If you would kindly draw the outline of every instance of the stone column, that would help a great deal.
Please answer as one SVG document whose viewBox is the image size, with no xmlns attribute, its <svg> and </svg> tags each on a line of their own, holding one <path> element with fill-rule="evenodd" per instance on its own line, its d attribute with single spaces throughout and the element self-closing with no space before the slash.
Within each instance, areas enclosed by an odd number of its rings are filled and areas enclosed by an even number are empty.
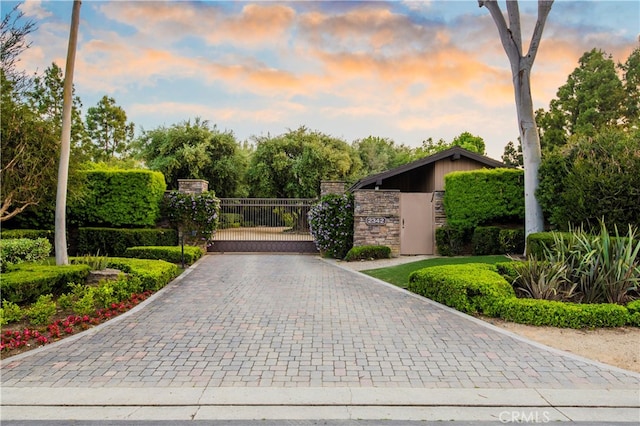
<svg viewBox="0 0 640 426">
<path fill-rule="evenodd" d="M 433 199 L 434 211 L 434 217 L 435 229 L 440 228 L 446 225 L 447 221 L 444 206 L 444 191 L 435 191 Z"/>
<path fill-rule="evenodd" d="M 320 185 L 320 196 L 321 198 L 328 194 L 332 194 L 341 195 L 345 193 L 345 181 L 322 181 Z"/>
<path fill-rule="evenodd" d="M 208 181 L 200 179 L 178 179 L 178 188 L 179 192 L 192 194 L 196 192 L 196 194 L 208 191 Z"/>
<path fill-rule="evenodd" d="M 400 190 L 356 190 L 354 194 L 355 203 L 354 210 L 354 246 L 373 245 L 380 245 L 390 247 L 393 256 L 398 256 L 400 252 Z"/>
</svg>

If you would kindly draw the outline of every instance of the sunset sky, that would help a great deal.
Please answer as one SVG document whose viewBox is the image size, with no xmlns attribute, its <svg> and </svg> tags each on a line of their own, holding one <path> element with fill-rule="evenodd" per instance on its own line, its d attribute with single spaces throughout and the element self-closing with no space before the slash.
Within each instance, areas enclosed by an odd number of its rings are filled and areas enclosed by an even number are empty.
<svg viewBox="0 0 640 426">
<path fill-rule="evenodd" d="M 95 1 L 83 0 L 75 75 L 76 92 L 86 108 L 94 105 L 105 94 L 113 97 L 136 125 L 137 133 L 200 116 L 224 130 L 232 130 L 240 142 L 254 135 L 277 135 L 302 125 L 350 141 L 371 135 L 385 137 L 416 147 L 427 137 L 449 140 L 466 130 L 484 138 L 489 156 L 499 159 L 507 142 L 518 138 L 509 64 L 488 11 L 475 1 L 438 1 L 344 2 L 310 1 L 288 2 Z M 556 0 L 547 22 L 532 78 L 534 107 L 546 107 L 585 51 L 597 47 L 611 54 L 616 61 L 623 62 L 637 45 L 640 32 L 640 1 L 566 1 Z M 32 47 L 22 55 L 20 65 L 30 72 L 43 71 L 52 61 L 64 68 L 72 6 L 70 1 L 28 1 L 21 6 L 22 11 L 37 23 L 39 29 L 30 36 Z M 537 2 L 529 1 L 520 3 L 525 40 L 529 40 L 537 10 Z M 16 2 L 2 1 L 3 16 Z"/>
</svg>

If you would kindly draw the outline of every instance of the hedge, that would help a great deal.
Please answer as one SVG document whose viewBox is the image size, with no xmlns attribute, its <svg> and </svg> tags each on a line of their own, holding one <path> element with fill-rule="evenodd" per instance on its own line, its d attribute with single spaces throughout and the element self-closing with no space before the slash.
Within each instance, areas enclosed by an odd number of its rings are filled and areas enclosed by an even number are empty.
<svg viewBox="0 0 640 426">
<path fill-rule="evenodd" d="M 123 256 L 127 248 L 138 246 L 174 246 L 178 244 L 178 235 L 176 230 L 172 229 L 157 228 L 153 229 L 127 229 L 105 228 L 79 228 L 77 250 L 77 255 L 96 254 L 108 256 Z"/>
<path fill-rule="evenodd" d="M 86 193 L 81 200 L 71 206 L 71 217 L 83 226 L 135 227 L 145 227 L 154 226 L 160 215 L 160 207 L 166 188 L 164 176 L 159 172 L 147 170 L 94 170 L 86 172 Z"/>
<path fill-rule="evenodd" d="M 143 286 L 143 290 L 148 290 L 155 291 L 160 289 L 170 282 L 174 278 L 179 274 L 179 269 L 177 265 L 161 260 L 136 259 L 130 258 L 109 258 L 107 262 L 107 267 L 117 269 L 129 274 L 131 274 L 139 278 Z"/>
<path fill-rule="evenodd" d="M 463 254 L 464 251 L 470 240 L 471 230 L 463 228 L 447 226 L 439 228 L 435 231 L 437 252 L 443 256 L 455 256 Z"/>
<path fill-rule="evenodd" d="M 580 304 L 534 299 L 516 298 L 512 287 L 497 271 L 511 275 L 510 262 L 494 265 L 479 264 L 447 265 L 430 267 L 413 272 L 410 276 L 408 290 L 429 298 L 463 312 L 473 314 L 477 313 L 525 324 L 573 328 L 614 327 L 629 325 L 640 326 L 640 301 L 634 301 L 625 306 L 607 303 L 599 304 Z"/>
<path fill-rule="evenodd" d="M 444 176 L 445 184 L 444 206 L 448 224 L 453 227 L 464 228 L 474 228 L 479 225 L 501 222 L 520 221 L 524 220 L 524 175 L 522 170 L 498 168 L 490 170 L 485 169 L 481 170 L 453 172 Z"/>
<path fill-rule="evenodd" d="M 480 226 L 475 228 L 472 239 L 473 255 L 479 256 L 480 255 L 488 255 L 501 254 L 503 253 L 500 246 L 500 236 L 501 228 L 494 226 Z"/>
<path fill-rule="evenodd" d="M 26 238 L 18 238 L 16 239 L 0 240 L 0 268 L 2 272 L 6 271 L 9 266 L 25 262 L 33 262 L 43 260 L 47 258 L 51 252 L 52 248 L 51 244 L 47 239 L 43 238 L 32 239 Z"/>
<path fill-rule="evenodd" d="M 344 260 L 349 262 L 359 260 L 387 259 L 391 257 L 391 250 L 388 246 L 372 245 L 366 245 L 362 246 L 352 247 L 346 255 Z"/>
<path fill-rule="evenodd" d="M 631 318 L 629 312 L 624 306 L 606 303 L 602 304 L 579 304 L 564 302 L 534 299 L 511 298 L 502 302 L 500 316 L 508 321 L 539 326 L 549 326 L 571 328 L 618 327 L 628 324 Z"/>
<path fill-rule="evenodd" d="M 524 253 L 525 249 L 525 233 L 524 229 L 501 229 L 499 234 L 500 254 L 516 254 L 520 255 Z"/>
<path fill-rule="evenodd" d="M 3 229 L 0 234 L 1 239 L 11 239 L 26 238 L 30 239 L 45 238 L 49 241 L 52 246 L 54 246 L 55 238 L 55 230 L 47 230 L 25 229 L 13 229 L 5 230 Z"/>
<path fill-rule="evenodd" d="M 18 304 L 22 304 L 35 302 L 40 295 L 47 294 L 61 294 L 65 292 L 69 283 L 84 283 L 89 273 L 90 267 L 83 264 L 58 266 L 50 265 L 41 265 L 29 263 L 20 264 L 15 270 L 0 275 L 0 291 L 2 298 L 11 302 Z"/>
<path fill-rule="evenodd" d="M 162 260 L 173 263 L 182 263 L 182 246 L 147 246 L 145 247 L 131 247 L 127 248 L 124 254 L 124 257 L 130 258 Z M 204 250 L 199 247 L 191 246 L 184 246 L 184 262 L 190 265 L 199 259 L 204 255 Z"/>
<path fill-rule="evenodd" d="M 492 265 L 482 264 L 464 264 L 462 265 L 448 265 L 429 267 L 410 273 L 408 290 L 432 299 L 466 313 L 484 313 L 491 316 L 499 314 L 499 301 L 516 295 L 512 287 L 503 277 L 498 274 Z"/>
</svg>

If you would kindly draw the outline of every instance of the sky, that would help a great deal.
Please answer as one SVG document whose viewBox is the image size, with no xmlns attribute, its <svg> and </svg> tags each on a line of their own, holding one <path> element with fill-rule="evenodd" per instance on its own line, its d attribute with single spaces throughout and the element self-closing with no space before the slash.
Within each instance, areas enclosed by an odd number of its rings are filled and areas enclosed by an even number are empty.
<svg viewBox="0 0 640 426">
<path fill-rule="evenodd" d="M 275 136 L 303 126 L 352 142 L 369 136 L 384 137 L 415 148 L 428 138 L 450 140 L 466 130 L 485 139 L 489 157 L 499 159 L 507 142 L 517 140 L 518 132 L 510 67 L 489 12 L 475 1 L 300 1 L 296 2 L 182 1 L 82 1 L 74 84 L 85 111 L 105 95 L 112 97 L 136 126 L 137 133 L 201 117 L 223 130 L 231 130 L 240 142 L 259 136 Z M 623 63 L 640 41 L 640 1 L 570 1 L 556 0 L 549 15 L 532 74 L 533 108 L 546 108 L 585 52 L 595 47 L 611 54 L 614 60 Z M 32 46 L 22 54 L 19 66 L 31 73 L 44 71 L 53 61 L 64 70 L 73 2 L 28 0 L 20 6 L 26 17 L 35 21 L 38 29 L 28 37 Z M 525 50 L 537 16 L 537 1 L 520 1 Z M 17 3 L 1 0 L 3 16 Z"/>
</svg>

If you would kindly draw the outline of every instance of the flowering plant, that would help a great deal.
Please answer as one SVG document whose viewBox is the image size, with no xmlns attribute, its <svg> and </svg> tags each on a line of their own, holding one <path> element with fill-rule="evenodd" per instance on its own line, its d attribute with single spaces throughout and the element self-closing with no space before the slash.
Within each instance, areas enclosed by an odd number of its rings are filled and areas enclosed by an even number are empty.
<svg viewBox="0 0 640 426">
<path fill-rule="evenodd" d="M 219 217 L 220 201 L 215 196 L 214 192 L 210 191 L 197 194 L 192 194 L 182 193 L 178 191 L 171 191 L 167 198 L 167 208 L 168 218 L 171 223 L 178 228 L 181 233 L 193 242 L 199 242 L 204 245 L 210 240 L 213 233 L 217 228 Z"/>
<path fill-rule="evenodd" d="M 319 203 L 310 208 L 308 215 L 310 227 L 310 231 L 314 238 L 315 244 L 322 254 L 330 257 L 342 259 L 353 245 L 354 221 L 354 200 L 352 194 L 337 195 L 333 194 L 329 194 L 322 198 Z"/>
</svg>

